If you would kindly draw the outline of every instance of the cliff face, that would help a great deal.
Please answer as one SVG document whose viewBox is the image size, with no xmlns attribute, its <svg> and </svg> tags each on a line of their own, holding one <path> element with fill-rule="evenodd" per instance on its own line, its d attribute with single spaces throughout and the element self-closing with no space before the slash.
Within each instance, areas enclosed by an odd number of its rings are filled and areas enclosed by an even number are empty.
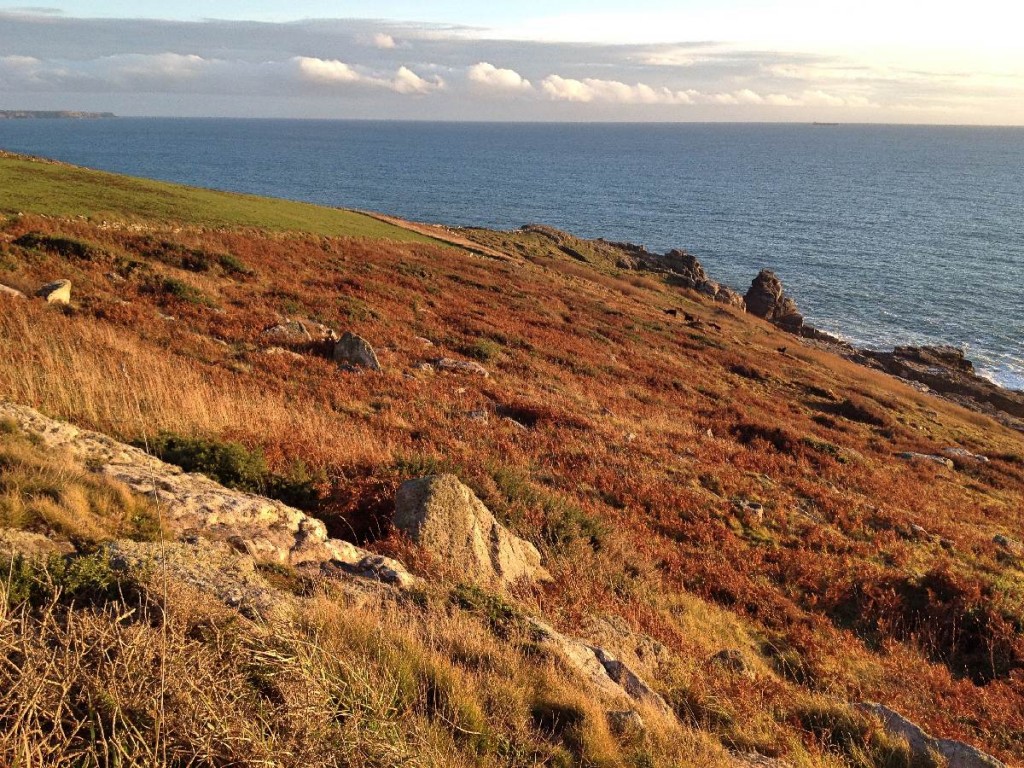
<svg viewBox="0 0 1024 768">
<path fill-rule="evenodd" d="M 52 763 L 91 748 L 149 755 L 156 723 L 169 753 L 184 762 L 391 765 L 909 765 L 921 762 L 906 737 L 974 756 L 966 744 L 1012 763 L 1021 760 L 1024 562 L 1018 516 L 1024 499 L 1024 438 L 995 422 L 818 348 L 696 288 L 709 277 L 689 258 L 536 230 L 506 233 L 469 230 L 397 239 L 330 234 L 320 227 L 362 225 L 363 219 L 260 200 L 265 215 L 294 229 L 229 226 L 252 201 L 214 195 L 216 218 L 185 189 L 159 197 L 159 219 L 140 208 L 96 219 L 18 214 L 0 198 L 0 281 L 18 293 L 0 292 L 0 550 L 9 563 L 0 601 L 0 651 L 18 663 L 0 670 L 0 762 L 15 762 L 25 744 Z M 74 285 L 67 304 L 47 304 L 36 292 L 59 278 Z M 57 185 L 63 205 L 92 205 Z"/>
</svg>

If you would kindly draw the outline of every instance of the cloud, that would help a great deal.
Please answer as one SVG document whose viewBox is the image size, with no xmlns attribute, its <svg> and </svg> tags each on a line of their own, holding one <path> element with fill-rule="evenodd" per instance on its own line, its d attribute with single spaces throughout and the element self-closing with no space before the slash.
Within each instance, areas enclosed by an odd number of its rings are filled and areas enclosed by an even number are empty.
<svg viewBox="0 0 1024 768">
<path fill-rule="evenodd" d="M 429 81 L 421 77 L 407 67 L 401 66 L 391 83 L 392 89 L 401 94 L 424 94 L 443 89 L 445 85 L 444 81 L 437 75 Z"/>
<path fill-rule="evenodd" d="M 630 85 L 619 81 L 590 78 L 582 80 L 567 78 L 554 74 L 545 78 L 540 85 L 543 91 L 551 100 L 584 103 L 600 102 L 616 104 L 668 104 L 673 105 L 692 104 L 695 92 L 679 90 L 675 91 L 665 87 L 657 88 L 641 83 Z"/>
<path fill-rule="evenodd" d="M 287 23 L 213 20 L 203 22 L 73 17 L 8 11 L 0 9 L 0 94 L 5 102 L 59 109 L 69 103 L 127 114 L 212 114 L 538 120 L 552 119 L 697 120 L 905 120 L 908 111 L 926 118 L 955 109 L 973 122 L 1024 123 L 1024 54 L 954 58 L 946 51 L 929 58 L 903 52 L 816 48 L 775 50 L 697 39 L 690 42 L 627 44 L 570 43 L 552 40 L 497 39 L 482 29 L 374 19 L 325 19 Z"/>
<path fill-rule="evenodd" d="M 404 65 L 392 74 L 364 71 L 339 60 L 302 56 L 280 61 L 252 62 L 207 58 L 192 54 L 163 53 L 159 54 L 130 54 L 102 57 L 88 61 L 44 60 L 20 55 L 0 57 L 0 92 L 22 89 L 61 91 L 74 90 L 89 92 L 190 92 L 236 94 L 271 93 L 293 93 L 297 88 L 385 90 L 404 95 L 420 95 L 443 89 L 446 83 L 439 77 L 425 79 Z"/>
<path fill-rule="evenodd" d="M 297 66 L 300 77 L 308 81 L 322 84 L 355 83 L 359 82 L 364 78 L 347 64 L 337 60 L 327 60 L 311 57 L 300 56 L 292 59 Z"/>
<path fill-rule="evenodd" d="M 489 91 L 522 92 L 533 92 L 533 85 L 513 69 L 498 68 L 488 62 L 480 62 L 469 68 L 467 75 L 470 82 Z"/>
</svg>

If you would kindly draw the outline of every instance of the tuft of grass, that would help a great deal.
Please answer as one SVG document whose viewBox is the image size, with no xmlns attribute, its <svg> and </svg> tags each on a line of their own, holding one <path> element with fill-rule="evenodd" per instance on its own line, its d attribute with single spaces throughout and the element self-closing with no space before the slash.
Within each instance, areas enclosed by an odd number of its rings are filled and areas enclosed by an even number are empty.
<svg viewBox="0 0 1024 768">
<path fill-rule="evenodd" d="M 940 768 L 941 762 L 925 756 L 912 756 L 906 741 L 887 733 L 882 726 L 867 715 L 841 703 L 816 701 L 805 704 L 796 711 L 795 717 L 803 728 L 813 736 L 825 750 L 837 754 L 852 768 Z"/>
<path fill-rule="evenodd" d="M 81 547 L 89 548 L 105 540 L 122 537 L 143 541 L 154 541 L 160 536 L 159 514 L 152 502 L 131 492 L 124 486 L 104 476 L 89 472 L 63 453 L 42 448 L 16 431 L 16 425 L 8 421 L 0 432 L 0 526 L 58 535 Z"/>
</svg>

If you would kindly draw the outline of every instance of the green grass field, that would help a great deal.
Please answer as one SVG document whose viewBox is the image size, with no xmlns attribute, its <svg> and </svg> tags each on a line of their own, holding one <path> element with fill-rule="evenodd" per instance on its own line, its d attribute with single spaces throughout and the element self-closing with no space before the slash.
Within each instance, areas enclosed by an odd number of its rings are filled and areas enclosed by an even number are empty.
<svg viewBox="0 0 1024 768">
<path fill-rule="evenodd" d="M 298 231 L 330 236 L 344 236 L 419 242 L 435 242 L 424 236 L 377 220 L 361 213 L 290 201 L 202 189 L 113 174 L 0 153 L 0 213 L 11 214 L 19 212 L 61 216 L 84 216 L 92 220 L 171 222 L 215 228 L 250 227 L 282 231 Z"/>
</svg>

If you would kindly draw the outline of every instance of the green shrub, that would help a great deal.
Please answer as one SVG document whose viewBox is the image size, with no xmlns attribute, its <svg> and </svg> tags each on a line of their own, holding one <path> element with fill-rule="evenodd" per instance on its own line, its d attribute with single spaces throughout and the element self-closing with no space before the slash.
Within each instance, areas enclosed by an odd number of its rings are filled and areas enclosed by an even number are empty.
<svg viewBox="0 0 1024 768">
<path fill-rule="evenodd" d="M 564 499 L 550 495 L 544 498 L 543 507 L 545 518 L 542 528 L 542 533 L 547 542 L 556 550 L 567 550 L 574 541 L 583 540 L 593 549 L 600 549 L 608 531 L 605 523 L 590 515 L 574 504 Z"/>
<path fill-rule="evenodd" d="M 513 628 L 521 623 L 519 612 L 509 603 L 501 597 L 486 591 L 478 586 L 472 585 L 459 585 L 452 592 L 452 601 L 462 610 L 477 614 L 483 617 L 494 632 L 503 638 L 507 638 Z"/>
<path fill-rule="evenodd" d="M 90 261 L 102 255 L 103 251 L 95 245 L 75 239 L 61 236 L 51 236 L 36 232 L 30 232 L 14 240 L 14 245 L 28 249 L 46 251 L 63 257 Z"/>
<path fill-rule="evenodd" d="M 248 276 L 254 274 L 254 270 L 249 267 L 239 258 L 231 254 L 223 254 L 218 257 L 218 263 L 225 272 L 232 275 L 241 275 Z"/>
<path fill-rule="evenodd" d="M 267 496 L 302 509 L 313 509 L 319 504 L 320 494 L 317 485 L 325 479 L 310 472 L 303 462 L 295 460 L 285 475 L 270 472 L 264 453 L 259 449 L 250 449 L 237 442 L 185 437 L 171 433 L 162 433 L 148 443 L 148 449 L 152 454 L 189 472 L 201 473 L 230 488 Z"/>
<path fill-rule="evenodd" d="M 57 600 L 63 604 L 86 605 L 101 605 L 116 601 L 139 605 L 144 598 L 143 590 L 137 578 L 113 569 L 108 554 L 100 553 L 69 557 L 54 555 L 45 560 L 34 560 L 17 555 L 12 558 L 0 556 L 0 575 L 6 588 L 8 606 L 13 607 L 26 604 L 39 608 Z"/>
<path fill-rule="evenodd" d="M 495 359 L 501 353 L 502 347 L 496 342 L 486 339 L 479 339 L 474 342 L 460 347 L 459 351 L 466 356 L 484 362 L 489 362 Z"/>
<path fill-rule="evenodd" d="M 144 290 L 151 293 L 158 294 L 196 305 L 212 305 L 211 300 L 198 289 L 178 279 L 166 277 L 154 277 L 144 286 Z"/>
</svg>

